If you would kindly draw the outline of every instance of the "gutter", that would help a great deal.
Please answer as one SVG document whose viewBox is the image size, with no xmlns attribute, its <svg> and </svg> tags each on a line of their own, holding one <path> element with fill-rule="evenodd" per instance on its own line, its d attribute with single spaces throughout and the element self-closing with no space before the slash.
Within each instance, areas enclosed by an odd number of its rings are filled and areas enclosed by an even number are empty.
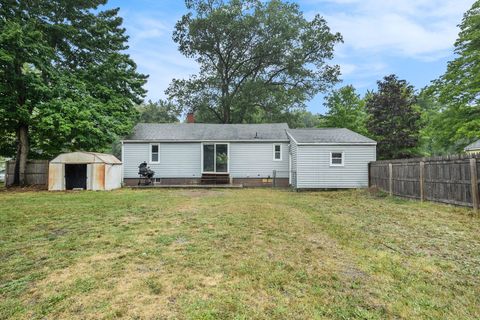
<svg viewBox="0 0 480 320">
<path fill-rule="evenodd" d="M 332 145 L 343 145 L 362 146 L 376 146 L 377 144 L 376 142 L 372 143 L 363 143 L 347 142 L 337 143 L 333 142 L 331 143 L 297 143 L 297 145 L 304 146 L 313 146 L 320 145 L 318 146 L 327 145 L 325 146 Z"/>
<path fill-rule="evenodd" d="M 145 143 L 160 142 L 158 143 L 164 142 L 168 142 L 172 143 L 179 142 L 179 143 L 194 142 L 202 143 L 203 142 L 228 142 L 232 143 L 239 142 L 281 142 L 288 143 L 291 141 L 287 139 L 283 140 L 275 139 L 257 139 L 251 140 L 253 139 L 247 140 L 230 140 L 226 139 L 222 140 L 173 140 L 151 139 L 144 139 L 142 140 L 121 140 L 122 144 L 125 143 Z"/>
</svg>

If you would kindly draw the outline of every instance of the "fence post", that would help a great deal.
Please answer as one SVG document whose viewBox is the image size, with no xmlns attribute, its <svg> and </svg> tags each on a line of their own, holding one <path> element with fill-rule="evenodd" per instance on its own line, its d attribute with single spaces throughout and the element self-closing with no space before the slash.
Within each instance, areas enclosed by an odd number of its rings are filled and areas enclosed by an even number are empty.
<svg viewBox="0 0 480 320">
<path fill-rule="evenodd" d="M 476 158 L 471 158 L 470 161 L 470 168 L 471 180 L 472 200 L 473 210 L 478 213 L 479 205 L 479 195 L 478 182 L 477 169 Z"/>
<path fill-rule="evenodd" d="M 46 178 L 45 180 L 46 188 L 48 191 L 49 181 L 49 162 L 50 161 L 46 160 Z"/>
<path fill-rule="evenodd" d="M 420 174 L 419 181 L 420 195 L 420 199 L 423 203 L 425 197 L 424 194 L 424 175 L 425 163 L 424 161 L 420 161 L 419 176 Z"/>
<path fill-rule="evenodd" d="M 275 188 L 276 186 L 276 170 L 273 170 L 273 176 L 272 187 Z"/>
<path fill-rule="evenodd" d="M 389 193 L 391 197 L 393 194 L 393 167 L 392 163 L 389 163 Z"/>
<path fill-rule="evenodd" d="M 6 188 L 9 187 L 9 182 L 8 184 L 9 178 L 9 161 L 7 161 L 9 160 L 5 161 L 5 178 L 4 176 L 5 181 L 4 183 Z"/>
<path fill-rule="evenodd" d="M 372 187 L 371 186 L 371 162 L 369 162 L 368 165 L 368 188 Z"/>
</svg>

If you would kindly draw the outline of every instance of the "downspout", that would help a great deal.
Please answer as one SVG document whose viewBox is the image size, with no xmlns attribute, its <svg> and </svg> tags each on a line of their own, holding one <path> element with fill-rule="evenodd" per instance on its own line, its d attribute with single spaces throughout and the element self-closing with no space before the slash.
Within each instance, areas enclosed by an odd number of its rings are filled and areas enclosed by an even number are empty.
<svg viewBox="0 0 480 320">
<path fill-rule="evenodd" d="M 124 174 L 124 142 L 122 139 L 121 144 L 121 163 L 122 161 L 121 168 L 121 185 L 123 188 L 125 179 Z"/>
</svg>

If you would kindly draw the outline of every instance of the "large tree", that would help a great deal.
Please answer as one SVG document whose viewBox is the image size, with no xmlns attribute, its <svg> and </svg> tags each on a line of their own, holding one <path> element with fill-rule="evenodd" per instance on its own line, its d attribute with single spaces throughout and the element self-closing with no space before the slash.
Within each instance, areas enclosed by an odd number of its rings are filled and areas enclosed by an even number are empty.
<svg viewBox="0 0 480 320">
<path fill-rule="evenodd" d="M 322 116 L 320 126 L 323 127 L 328 127 L 347 128 L 364 135 L 368 134 L 366 127 L 366 121 L 367 117 L 365 109 L 365 102 L 356 91 L 352 85 L 348 85 L 332 91 L 325 97 L 324 107 L 325 106 L 327 110 L 326 114 Z"/>
<path fill-rule="evenodd" d="M 413 86 L 409 85 L 405 80 L 400 80 L 394 75 L 385 76 L 383 81 L 378 81 L 378 92 L 374 92 L 367 95 L 366 102 L 366 109 L 368 114 L 367 127 L 372 137 L 377 140 L 377 151 L 379 159 L 388 159 L 410 157 L 416 155 L 418 151 L 419 133 L 421 124 L 420 117 L 420 113 L 416 104 L 416 96 Z"/>
<path fill-rule="evenodd" d="M 138 122 L 145 123 L 170 123 L 179 122 L 179 118 L 182 112 L 181 108 L 168 101 L 160 99 L 156 102 L 149 101 L 145 103 L 138 106 L 137 109 L 139 112 L 139 117 Z"/>
<path fill-rule="evenodd" d="M 480 137 L 480 12 L 480 1 L 476 1 L 470 10 L 466 12 L 460 25 L 461 30 L 455 45 L 456 58 L 448 64 L 446 73 L 434 82 L 423 93 L 439 105 L 438 115 L 433 119 L 434 123 L 435 135 L 441 138 L 440 150 L 462 151 L 464 146 Z"/>
<path fill-rule="evenodd" d="M 16 158 L 15 182 L 25 184 L 26 161 L 29 154 L 35 157 L 48 157 L 64 150 L 97 149 L 109 145 L 117 136 L 128 133 L 135 120 L 135 104 L 141 103 L 145 91 L 142 87 L 147 77 L 137 73 L 135 64 L 125 52 L 127 39 L 117 9 L 101 11 L 100 6 L 105 4 L 106 0 L 71 1 L 67 0 L 35 1 L 4 0 L 0 6 L 0 115 L 2 119 L 0 149 L 0 154 Z"/>
<path fill-rule="evenodd" d="M 337 81 L 339 67 L 326 64 L 333 57 L 334 45 L 342 40 L 339 33 L 331 33 L 324 19 L 317 14 L 310 22 L 304 17 L 297 4 L 276 0 L 265 1 L 255 0 L 186 0 L 187 12 L 176 25 L 173 38 L 185 56 L 196 60 L 200 66 L 200 72 L 188 79 L 174 79 L 167 91 L 168 96 L 188 110 L 195 110 L 198 120 L 224 123 L 232 123 L 274 121 L 282 121 L 284 117 L 295 110 L 304 108 L 304 102 Z"/>
</svg>

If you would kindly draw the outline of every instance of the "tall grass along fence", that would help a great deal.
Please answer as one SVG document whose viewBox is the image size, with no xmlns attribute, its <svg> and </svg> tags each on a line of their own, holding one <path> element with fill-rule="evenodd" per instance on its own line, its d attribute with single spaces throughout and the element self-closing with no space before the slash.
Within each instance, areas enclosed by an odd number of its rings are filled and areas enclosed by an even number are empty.
<svg viewBox="0 0 480 320">
<path fill-rule="evenodd" d="M 453 155 L 441 157 L 389 160 L 377 161 L 369 163 L 369 186 L 378 188 L 392 195 L 416 199 L 432 201 L 463 206 L 473 207 L 475 211 L 479 211 L 479 190 L 480 154 L 474 154 L 472 155 Z"/>
<path fill-rule="evenodd" d="M 28 160 L 26 168 L 26 184 L 30 186 L 38 186 L 48 188 L 48 176 L 49 160 Z M 6 174 L 5 179 L 5 186 L 8 187 L 12 186 L 14 182 L 15 161 L 7 161 L 5 171 Z"/>
</svg>

